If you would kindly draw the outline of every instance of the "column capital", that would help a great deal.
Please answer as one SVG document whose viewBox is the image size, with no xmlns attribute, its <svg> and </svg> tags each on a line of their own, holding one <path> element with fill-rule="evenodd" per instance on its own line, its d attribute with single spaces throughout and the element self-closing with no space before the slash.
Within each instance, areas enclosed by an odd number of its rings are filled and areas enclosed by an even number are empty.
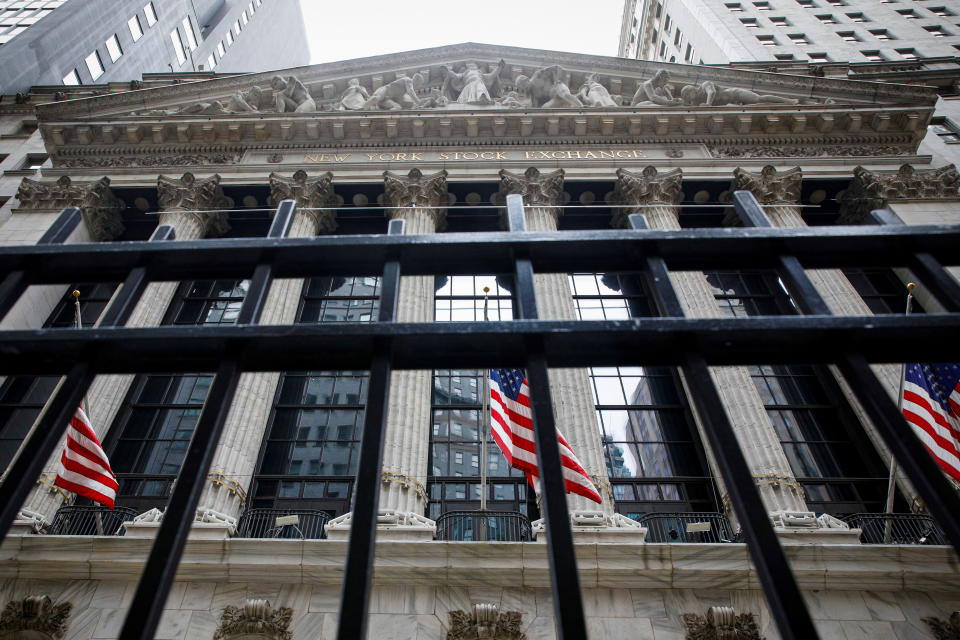
<svg viewBox="0 0 960 640">
<path fill-rule="evenodd" d="M 549 173 L 541 173 L 536 167 L 529 167 L 522 175 L 511 172 L 504 169 L 499 172 L 500 180 L 499 196 L 505 200 L 505 195 L 518 194 L 522 196 L 525 206 L 550 207 L 555 207 L 563 202 L 563 187 L 565 173 L 562 168 Z"/>
<path fill-rule="evenodd" d="M 54 182 L 38 181 L 27 178 L 23 179 L 17 193 L 17 198 L 20 202 L 20 209 L 37 210 L 59 210 L 70 205 L 81 208 L 84 221 L 94 241 L 107 241 L 115 239 L 123 233 L 124 227 L 121 217 L 121 212 L 125 205 L 115 195 L 110 188 L 110 179 L 105 176 L 95 181 L 74 182 L 67 176 L 63 176 Z"/>
<path fill-rule="evenodd" d="M 853 178 L 842 199 L 840 223 L 845 224 L 861 224 L 865 222 L 871 210 L 883 207 L 887 202 L 897 200 L 939 200 L 960 198 L 960 176 L 954 164 L 950 164 L 936 169 L 918 170 L 909 164 L 904 164 L 897 171 L 873 172 L 859 166 L 854 169 Z"/>
<path fill-rule="evenodd" d="M 794 205 L 799 202 L 802 177 L 802 168 L 796 167 L 780 172 L 772 165 L 766 165 L 758 172 L 748 171 L 738 167 L 734 172 L 731 190 L 746 190 L 752 192 L 761 205 Z"/>
<path fill-rule="evenodd" d="M 226 232 L 229 226 L 226 220 L 226 214 L 201 215 L 196 212 L 230 208 L 232 204 L 229 198 L 224 195 L 220 183 L 221 178 L 217 173 L 208 178 L 198 179 L 190 172 L 185 172 L 181 178 L 172 178 L 162 175 L 158 175 L 158 201 L 161 211 L 170 212 L 184 211 L 195 215 L 204 231 L 203 235 L 221 235 Z"/>
<path fill-rule="evenodd" d="M 384 171 L 384 199 L 387 205 L 398 209 L 391 209 L 387 214 L 391 219 L 403 218 L 409 210 L 399 209 L 400 207 L 424 207 L 423 211 L 432 217 L 435 231 L 441 231 L 445 225 L 446 215 L 445 206 L 448 202 L 448 196 L 446 180 L 448 173 L 444 170 L 426 176 L 417 168 L 412 168 L 407 175 L 398 174 L 388 171 Z"/>
<path fill-rule="evenodd" d="M 680 201 L 681 195 L 682 169 L 677 168 L 661 173 L 651 164 L 638 173 L 621 168 L 616 171 L 617 180 L 613 194 L 613 199 L 616 204 L 645 206 L 658 205 L 669 207 L 676 207 Z M 612 215 L 611 226 L 615 228 L 627 228 L 628 224 L 628 215 L 635 212 L 628 209 L 617 209 Z"/>
<path fill-rule="evenodd" d="M 299 210 L 313 220 L 317 234 L 328 233 L 333 233 L 337 227 L 335 210 L 317 210 L 332 204 L 335 198 L 332 184 L 333 174 L 328 172 L 312 178 L 303 170 L 297 170 L 290 179 L 275 173 L 271 173 L 269 179 L 272 199 L 276 204 L 285 199 L 294 200 Z M 308 211 L 301 211 L 305 209 L 313 209 Z"/>
</svg>

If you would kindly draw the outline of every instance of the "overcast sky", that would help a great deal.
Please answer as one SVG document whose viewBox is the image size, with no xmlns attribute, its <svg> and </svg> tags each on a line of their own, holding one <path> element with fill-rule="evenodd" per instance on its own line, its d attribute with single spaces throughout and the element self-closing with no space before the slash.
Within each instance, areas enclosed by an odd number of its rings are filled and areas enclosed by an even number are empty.
<svg viewBox="0 0 960 640">
<path fill-rule="evenodd" d="M 472 42 L 612 56 L 616 55 L 623 0 L 414 0 L 410 3 L 399 0 L 301 0 L 311 51 L 311 63 L 329 62 L 466 42 Z"/>
</svg>

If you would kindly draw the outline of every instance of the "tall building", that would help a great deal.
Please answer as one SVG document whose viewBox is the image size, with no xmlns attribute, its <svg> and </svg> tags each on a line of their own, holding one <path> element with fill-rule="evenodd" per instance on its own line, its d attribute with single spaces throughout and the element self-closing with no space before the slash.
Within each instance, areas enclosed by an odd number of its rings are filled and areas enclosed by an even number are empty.
<svg viewBox="0 0 960 640">
<path fill-rule="evenodd" d="M 505 229 L 504 198 L 522 196 L 526 226 L 543 244 L 603 229 L 609 242 L 630 242 L 628 213 L 644 213 L 649 227 L 669 237 L 695 229 L 727 237 L 732 191 L 751 191 L 775 227 L 827 235 L 837 224 L 866 224 L 871 209 L 886 207 L 905 224 L 956 223 L 960 205 L 960 174 L 943 159 L 955 140 L 928 128 L 941 96 L 921 79 L 947 80 L 926 67 L 885 69 L 901 83 L 605 57 L 477 44 L 465 44 L 240 76 L 208 72 L 149 75 L 138 89 L 115 82 L 93 96 L 83 86 L 40 88 L 0 101 L 0 122 L 18 148 L 1 168 L 0 242 L 9 254 L 42 238 L 66 205 L 80 206 L 83 220 L 56 255 L 77 243 L 119 250 L 168 226 L 176 233 L 156 251 L 266 235 L 279 202 L 293 199 L 298 208 L 290 230 L 311 265 L 330 265 L 330 272 L 274 281 L 260 323 L 285 326 L 273 336 L 306 335 L 299 347 L 276 350 L 299 366 L 242 373 L 203 490 L 156 639 L 334 638 L 346 550 L 365 417 L 382 408 L 387 425 L 377 518 L 378 552 L 370 610 L 370 639 L 554 639 L 556 624 L 540 506 L 524 476 L 508 466 L 482 424 L 484 372 L 470 367 L 395 370 L 384 407 L 355 335 L 375 327 L 389 291 L 375 269 L 343 274 L 344 246 L 361 259 L 395 219 L 423 240 L 472 239 Z M 603 496 L 603 504 L 567 497 L 590 639 L 780 638 L 736 522 L 709 430 L 718 416 L 704 412 L 684 372 L 625 347 L 624 366 L 557 367 L 549 370 L 556 422 Z M 960 568 L 935 519 L 901 473 L 895 490 L 895 516 L 884 517 L 890 452 L 847 379 L 827 364 L 784 364 L 778 360 L 716 368 L 713 378 L 763 510 L 787 557 L 823 640 L 934 638 L 960 602 Z M 181 465 L 211 388 L 213 369 L 185 364 L 182 371 L 137 370 L 141 346 L 126 328 L 101 327 L 96 335 L 129 339 L 86 390 L 90 417 L 121 483 L 115 512 L 99 508 L 52 488 L 55 459 L 35 482 L 2 549 L 0 606 L 7 606 L 0 630 L 28 631 L 43 623 L 76 640 L 116 638 L 172 493 L 185 486 Z M 117 293 L 118 282 L 74 281 L 77 267 L 65 266 L 61 283 L 30 286 L 0 322 L 0 466 L 10 463 L 57 386 L 56 363 L 74 355 L 43 350 L 42 341 L 71 339 L 72 290 L 79 290 L 83 325 L 95 325 Z M 635 319 L 637 332 L 663 321 L 655 281 L 641 271 L 648 255 L 638 250 L 635 269 L 582 268 L 585 252 L 574 247 L 555 273 L 537 273 L 533 285 L 541 318 L 576 323 Z M 494 269 L 472 271 L 459 267 L 427 275 L 402 271 L 396 320 L 455 335 L 467 321 L 520 319 L 515 280 Z M 716 326 L 798 314 L 785 280 L 745 251 L 736 267 L 671 273 L 683 312 Z M 244 277 L 221 272 L 183 282 L 150 282 L 126 323 L 127 327 L 233 338 L 240 307 L 255 288 Z M 889 267 L 810 270 L 813 285 L 836 315 L 866 317 L 871 327 L 902 311 L 906 273 Z M 878 365 L 882 393 L 897 395 L 899 367 Z M 916 301 L 929 313 L 945 308 L 921 280 Z M 10 345 L 27 334 L 39 340 L 29 354 Z M 178 366 L 197 354 L 166 347 Z M 503 340 L 524 345 L 520 323 Z"/>
<path fill-rule="evenodd" d="M 161 2 L 134 0 L 42 0 L 31 2 L 4 0 L 0 4 L 0 88 L 7 96 L 23 92 L 35 85 L 98 85 L 135 80 L 145 73 L 212 71 L 252 72 L 300 66 L 309 62 L 305 23 L 298 2 L 281 0 L 182 0 Z"/>
</svg>

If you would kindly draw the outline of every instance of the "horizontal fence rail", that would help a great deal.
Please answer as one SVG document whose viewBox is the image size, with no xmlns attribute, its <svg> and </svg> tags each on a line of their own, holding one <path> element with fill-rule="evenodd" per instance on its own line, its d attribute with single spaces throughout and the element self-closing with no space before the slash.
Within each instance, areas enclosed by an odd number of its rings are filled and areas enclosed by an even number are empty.
<svg viewBox="0 0 960 640">
<path fill-rule="evenodd" d="M 510 233 L 406 235 L 394 225 L 388 235 L 285 239 L 295 208 L 292 200 L 280 203 L 267 239 L 169 242 L 171 231 L 159 229 L 150 242 L 11 247 L 0 253 L 0 317 L 5 315 L 29 285 L 87 281 L 126 281 L 107 314 L 112 326 L 83 330 L 8 331 L 0 334 L 0 374 L 55 373 L 66 375 L 0 485 L 0 534 L 5 535 L 21 504 L 58 444 L 68 420 L 96 374 L 107 373 L 217 371 L 120 636 L 122 640 L 152 639 L 174 576 L 241 371 L 312 369 L 321 360 L 325 369 L 365 369 L 371 372 L 337 636 L 338 640 L 364 639 L 375 546 L 375 525 L 390 374 L 397 369 L 525 367 L 530 384 L 557 635 L 564 640 L 587 637 L 547 372 L 548 367 L 675 365 L 683 371 L 776 624 L 784 640 L 807 640 L 818 636 L 735 437 L 708 368 L 713 365 L 769 363 L 828 363 L 838 365 L 952 545 L 960 549 L 960 499 L 945 481 L 870 370 L 868 362 L 960 361 L 960 313 L 909 317 L 831 317 L 803 269 L 857 267 L 911 267 L 933 282 L 930 291 L 949 311 L 960 309 L 960 302 L 942 267 L 960 262 L 960 226 L 896 226 L 772 229 L 752 195 L 736 192 L 733 206 L 749 228 L 648 231 L 641 216 L 631 216 L 632 230 L 528 233 L 519 195 L 506 199 Z M 382 276 L 384 284 L 378 323 L 264 328 L 256 325 L 273 278 L 329 276 Z M 412 324 L 394 322 L 401 268 L 404 276 L 491 273 L 512 276 L 516 321 Z M 661 317 L 599 322 L 538 320 L 534 273 L 645 272 Z M 804 316 L 704 319 L 685 319 L 668 271 L 731 268 L 776 269 Z M 137 303 L 147 283 L 197 278 L 252 278 L 235 327 L 117 328 Z M 78 210 L 66 210 L 42 242 L 62 242 L 79 221 Z M 682 523 L 684 535 L 705 533 L 702 521 Z"/>
<path fill-rule="evenodd" d="M 452 541 L 475 541 L 526 542 L 532 539 L 530 522 L 527 517 L 518 512 L 472 511 L 453 511 L 442 514 L 437 520 L 436 539 Z"/>
</svg>

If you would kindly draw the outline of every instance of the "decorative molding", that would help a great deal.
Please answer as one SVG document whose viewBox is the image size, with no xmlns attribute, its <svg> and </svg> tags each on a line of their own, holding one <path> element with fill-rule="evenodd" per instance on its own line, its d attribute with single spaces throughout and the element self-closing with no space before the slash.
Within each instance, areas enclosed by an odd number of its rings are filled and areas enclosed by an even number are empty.
<svg viewBox="0 0 960 640">
<path fill-rule="evenodd" d="M 903 164 L 897 172 L 872 172 L 859 165 L 853 170 L 854 177 L 843 197 L 840 222 L 844 224 L 861 224 L 865 222 L 870 210 L 884 207 L 887 202 L 893 200 L 939 200 L 960 198 L 960 174 L 952 163 L 938 169 L 916 170 L 911 164 Z"/>
<path fill-rule="evenodd" d="M 527 636 L 521 631 L 522 612 L 516 611 L 500 612 L 496 604 L 479 603 L 474 605 L 473 611 L 469 613 L 461 610 L 449 611 L 449 629 L 446 640 L 527 640 Z"/>
<path fill-rule="evenodd" d="M 230 209 L 233 203 L 223 193 L 220 183 L 221 177 L 217 174 L 207 178 L 197 179 L 191 172 L 185 172 L 181 178 L 172 178 L 159 174 L 157 183 L 158 203 L 162 212 L 198 212 Z M 197 215 L 205 235 L 218 236 L 224 234 L 229 227 L 225 212 L 211 215 Z"/>
<path fill-rule="evenodd" d="M 619 204 L 644 206 L 659 205 L 674 207 L 679 203 L 681 196 L 682 171 L 679 167 L 660 174 L 654 166 L 650 165 L 638 173 L 621 168 L 616 171 L 617 180 L 613 194 L 613 201 Z M 635 212 L 628 209 L 615 209 L 610 224 L 615 228 L 628 228 L 628 215 Z"/>
<path fill-rule="evenodd" d="M 946 621 L 936 617 L 924 617 L 922 619 L 930 628 L 936 640 L 960 640 L 960 611 L 954 611 Z"/>
<path fill-rule="evenodd" d="M 38 633 L 47 640 L 61 640 L 65 636 L 67 629 L 67 621 L 73 606 L 70 602 L 54 604 L 50 597 L 46 595 L 31 595 L 19 600 L 13 600 L 7 603 L 0 617 L 0 635 L 14 634 L 18 632 L 34 632 L 33 638 Z"/>
<path fill-rule="evenodd" d="M 429 498 L 424 484 L 415 478 L 406 474 L 391 470 L 384 469 L 381 473 L 381 482 L 385 484 L 393 483 L 415 492 L 418 494 L 425 504 L 429 502 Z"/>
<path fill-rule="evenodd" d="M 909 155 L 914 153 L 915 145 L 859 145 L 855 144 L 845 145 L 793 146 L 777 146 L 769 145 L 747 146 L 714 145 L 708 144 L 707 147 L 711 155 L 718 158 L 802 158 L 868 156 L 875 157 Z"/>
<path fill-rule="evenodd" d="M 412 168 L 406 176 L 388 171 L 384 171 L 384 202 L 390 207 L 397 207 L 386 214 L 392 219 L 401 218 L 406 214 L 403 208 L 416 207 L 424 207 L 425 212 L 433 217 L 436 231 L 442 231 L 446 223 L 446 209 L 440 208 L 449 201 L 446 179 L 448 175 L 446 169 L 426 176 L 417 168 Z"/>
<path fill-rule="evenodd" d="M 798 167 L 780 172 L 772 165 L 766 165 L 758 172 L 748 171 L 739 167 L 734 170 L 734 178 L 730 190 L 747 190 L 753 193 L 760 204 L 765 205 L 789 205 L 797 203 L 799 199 L 802 179 L 802 169 Z"/>
<path fill-rule="evenodd" d="M 736 614 L 732 607 L 716 606 L 708 608 L 706 616 L 695 614 L 682 614 L 683 624 L 687 627 L 686 640 L 764 640 L 760 634 L 755 619 L 755 615 L 751 613 Z"/>
<path fill-rule="evenodd" d="M 110 179 L 105 176 L 95 181 L 74 182 L 67 176 L 63 176 L 54 182 L 45 182 L 24 178 L 21 183 L 17 193 L 21 209 L 44 209 L 59 210 L 68 206 L 75 206 L 81 209 L 84 221 L 94 241 L 109 241 L 118 237 L 125 231 L 120 214 L 125 204 L 117 198 L 110 188 Z"/>
<path fill-rule="evenodd" d="M 71 157 L 55 156 L 54 163 L 57 168 L 117 168 L 140 167 L 230 165 L 236 164 L 239 158 L 238 154 L 224 153 L 217 154 L 159 155 L 154 154 L 141 156 L 93 156 Z"/>
<path fill-rule="evenodd" d="M 218 627 L 213 636 L 214 640 L 292 640 L 292 635 L 288 628 L 292 618 L 293 610 L 288 607 L 272 607 L 267 600 L 259 599 L 249 599 L 243 606 L 228 606 L 224 608 Z"/>
<path fill-rule="evenodd" d="M 332 182 L 333 173 L 327 172 L 311 179 L 304 170 L 297 170 L 290 179 L 272 172 L 269 177 L 272 199 L 276 203 L 286 199 L 294 200 L 299 210 L 310 209 L 302 212 L 313 220 L 315 227 L 315 234 L 333 233 L 337 229 L 336 216 L 336 211 L 332 209 L 319 210 L 319 208 L 329 206 L 335 198 Z"/>
<path fill-rule="evenodd" d="M 503 202 L 506 195 L 517 194 L 522 195 L 525 206 L 549 207 L 555 207 L 564 201 L 563 183 L 565 173 L 563 169 L 558 169 L 549 173 L 543 174 L 537 168 L 530 166 L 522 175 L 511 172 L 504 169 L 499 172 L 500 182 L 499 196 Z"/>
</svg>

